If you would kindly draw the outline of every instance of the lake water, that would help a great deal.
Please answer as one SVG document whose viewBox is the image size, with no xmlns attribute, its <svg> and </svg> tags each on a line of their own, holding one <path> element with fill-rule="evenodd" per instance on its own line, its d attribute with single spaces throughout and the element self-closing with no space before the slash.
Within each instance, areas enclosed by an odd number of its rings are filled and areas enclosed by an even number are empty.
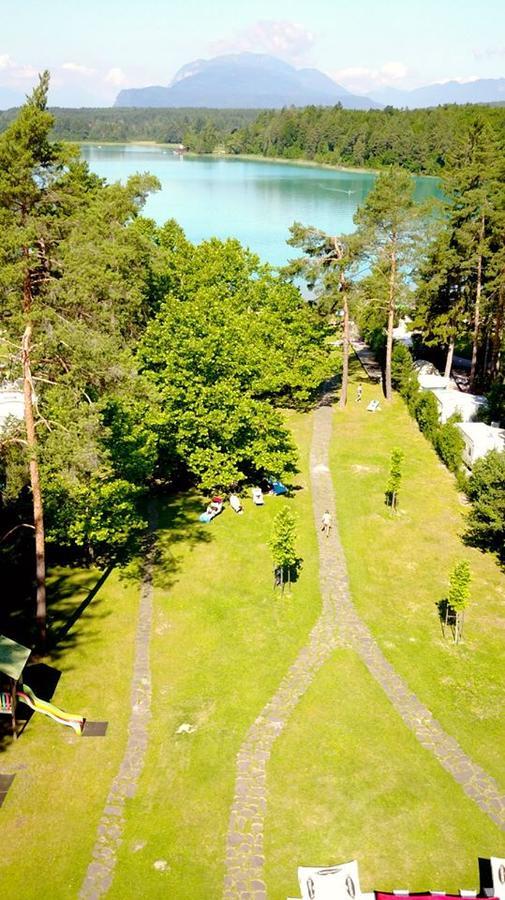
<svg viewBox="0 0 505 900">
<path fill-rule="evenodd" d="M 93 171 L 111 181 L 125 180 L 130 174 L 147 171 L 157 176 L 162 186 L 161 191 L 149 197 L 144 213 L 161 223 L 173 217 L 181 224 L 190 240 L 198 242 L 211 236 L 222 238 L 236 237 L 264 260 L 276 265 L 282 265 L 297 252 L 286 244 L 289 226 L 295 221 L 314 226 L 332 235 L 354 231 L 353 214 L 373 185 L 375 176 L 370 173 L 346 171 L 291 164 L 213 157 L 180 157 L 164 146 L 129 145 L 82 145 L 81 152 Z M 437 194 L 437 181 L 430 178 L 416 178 L 416 198 L 423 199 Z"/>
</svg>

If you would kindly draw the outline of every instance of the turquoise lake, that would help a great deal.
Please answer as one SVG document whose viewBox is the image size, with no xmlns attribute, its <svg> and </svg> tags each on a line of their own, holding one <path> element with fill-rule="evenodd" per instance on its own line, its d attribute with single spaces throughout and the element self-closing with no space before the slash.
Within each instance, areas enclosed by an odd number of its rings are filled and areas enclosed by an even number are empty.
<svg viewBox="0 0 505 900">
<path fill-rule="evenodd" d="M 236 237 L 264 260 L 276 265 L 283 265 L 296 252 L 286 244 L 289 227 L 295 220 L 333 234 L 345 233 L 354 230 L 353 215 L 373 185 L 375 176 L 370 173 L 328 169 L 309 166 L 228 158 L 176 156 L 168 147 L 129 144 L 125 145 L 82 145 L 81 152 L 93 171 L 111 181 L 124 180 L 133 173 L 147 171 L 157 176 L 162 186 L 161 191 L 149 197 L 144 212 L 159 223 L 173 217 L 181 224 L 190 240 L 198 242 L 211 236 L 222 238 Z M 421 199 L 438 194 L 437 181 L 431 178 L 416 178 L 416 198 Z"/>
</svg>

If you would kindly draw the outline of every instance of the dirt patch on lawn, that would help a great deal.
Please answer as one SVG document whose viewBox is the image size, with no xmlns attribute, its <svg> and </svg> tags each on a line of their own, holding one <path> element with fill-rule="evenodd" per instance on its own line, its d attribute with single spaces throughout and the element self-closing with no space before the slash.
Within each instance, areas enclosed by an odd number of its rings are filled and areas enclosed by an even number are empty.
<svg viewBox="0 0 505 900">
<path fill-rule="evenodd" d="M 380 471 L 380 467 L 375 465 L 369 466 L 357 464 L 353 464 L 351 467 L 352 472 L 357 475 L 365 474 L 376 473 Z"/>
</svg>

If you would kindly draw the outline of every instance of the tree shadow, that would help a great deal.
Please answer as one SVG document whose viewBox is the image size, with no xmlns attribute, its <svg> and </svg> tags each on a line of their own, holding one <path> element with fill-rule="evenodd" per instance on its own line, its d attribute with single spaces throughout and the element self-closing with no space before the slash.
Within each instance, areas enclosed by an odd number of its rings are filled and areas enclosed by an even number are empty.
<svg viewBox="0 0 505 900">
<path fill-rule="evenodd" d="M 457 617 L 456 612 L 449 603 L 447 598 L 442 598 L 435 604 L 437 608 L 443 638 L 446 638 L 446 629 L 449 630 L 454 639 Z"/>
<path fill-rule="evenodd" d="M 502 569 L 505 569 L 505 542 L 502 537 L 503 532 L 494 534 L 487 531 L 480 533 L 479 531 L 469 528 L 462 535 L 462 540 L 465 545 L 479 550 L 481 553 L 494 556 L 497 563 Z"/>
<path fill-rule="evenodd" d="M 282 593 L 292 585 L 298 581 L 303 565 L 303 559 L 299 556 L 291 566 L 277 567 L 273 569 L 273 584 L 274 588 L 281 588 Z"/>
<path fill-rule="evenodd" d="M 153 530 L 144 547 L 144 554 L 131 561 L 119 574 L 120 579 L 138 581 L 142 579 L 145 567 L 145 559 L 148 551 L 153 565 L 155 585 L 167 590 L 176 583 L 176 578 L 180 563 L 177 547 L 183 543 L 191 551 L 200 544 L 212 541 L 212 523 L 204 524 L 199 521 L 199 517 L 206 507 L 206 499 L 195 491 L 169 495 L 159 495 L 153 500 L 151 516 Z"/>
</svg>

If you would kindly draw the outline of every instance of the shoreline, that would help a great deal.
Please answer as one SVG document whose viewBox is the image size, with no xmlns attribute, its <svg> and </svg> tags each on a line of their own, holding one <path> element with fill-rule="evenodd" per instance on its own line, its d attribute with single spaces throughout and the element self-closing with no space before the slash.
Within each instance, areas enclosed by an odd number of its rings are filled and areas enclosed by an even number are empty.
<svg viewBox="0 0 505 900">
<path fill-rule="evenodd" d="M 335 171 L 350 172 L 361 174 L 371 174 L 376 175 L 384 170 L 371 168 L 344 166 L 307 160 L 303 158 L 295 159 L 288 159 L 281 157 L 267 157 L 255 154 L 234 154 L 221 152 L 208 154 L 191 151 L 186 151 L 183 155 L 191 158 L 204 159 L 215 159 L 238 160 L 304 167 L 317 168 Z M 97 147 L 106 146 L 148 146 L 173 149 L 180 145 L 176 143 L 165 143 L 149 140 L 111 141 L 94 139 L 96 140 L 86 140 L 62 141 L 80 146 L 93 146 Z M 436 178 L 438 176 L 416 175 L 412 173 L 414 177 Z"/>
<path fill-rule="evenodd" d="M 183 156 L 198 159 L 214 159 L 237 160 L 303 167 L 315 168 L 339 172 L 346 172 L 358 174 L 365 174 L 378 175 L 386 169 L 346 166 L 320 162 L 303 158 L 295 159 L 288 159 L 281 157 L 267 157 L 256 154 L 236 154 L 221 152 L 208 154 L 191 151 L 185 151 Z M 149 140 L 111 141 L 100 141 L 96 140 L 62 141 L 66 143 L 72 143 L 81 146 L 94 146 L 98 147 L 107 146 L 142 146 L 159 147 L 165 149 L 174 149 L 178 147 L 179 143 L 165 143 Z M 440 175 L 432 175 L 409 172 L 412 178 L 440 179 Z"/>
</svg>

